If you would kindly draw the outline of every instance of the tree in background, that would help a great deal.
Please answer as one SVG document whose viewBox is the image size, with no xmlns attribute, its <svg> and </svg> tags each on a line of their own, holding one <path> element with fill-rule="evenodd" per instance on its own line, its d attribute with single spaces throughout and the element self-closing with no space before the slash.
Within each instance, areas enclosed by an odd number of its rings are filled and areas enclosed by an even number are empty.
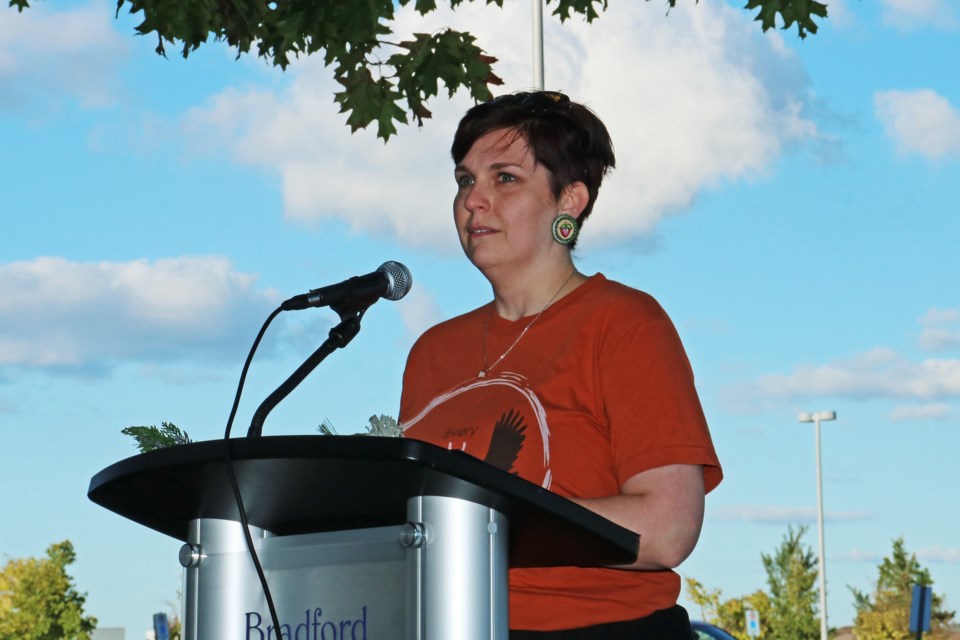
<svg viewBox="0 0 960 640">
<path fill-rule="evenodd" d="M 183 596 L 182 585 L 178 585 L 176 592 L 176 600 L 166 602 L 169 608 L 168 619 L 169 640 L 181 640 L 183 630 L 180 615 L 183 609 Z"/>
<path fill-rule="evenodd" d="M 136 32 L 156 37 L 158 54 L 164 55 L 167 43 L 179 47 L 184 58 L 210 39 L 224 41 L 240 55 L 256 46 L 258 55 L 285 70 L 291 58 L 323 52 L 324 64 L 333 67 L 333 77 L 344 88 L 333 96 L 353 132 L 376 121 L 379 135 L 385 141 L 396 132 L 395 123 L 407 123 L 408 112 L 419 126 L 432 115 L 426 101 L 438 95 L 442 85 L 451 97 L 458 89 L 465 88 L 476 101 L 493 97 L 489 86 L 503 84 L 491 68 L 496 59 L 484 52 L 470 33 L 450 29 L 414 34 L 411 40 L 394 42 L 392 27 L 397 7 L 410 5 L 411 0 L 369 0 L 357 2 L 335 2 L 316 0 L 232 0 L 226 3 L 196 0 L 117 0 L 117 15 L 126 4 L 130 13 L 143 15 Z M 756 19 L 765 31 L 775 27 L 778 19 L 786 30 L 795 26 L 801 38 L 818 30 L 814 17 L 826 18 L 827 6 L 816 0 L 747 0 L 745 9 L 758 11 Z M 556 4 L 552 14 L 564 21 L 576 13 L 590 23 L 607 7 L 608 0 L 547 0 L 547 5 Z M 417 13 L 425 15 L 437 10 L 437 0 L 412 0 Z M 21 11 L 30 6 L 30 0 L 9 0 L 9 4 Z M 450 0 L 450 6 L 455 9 L 464 0 Z M 487 4 L 503 5 L 503 0 L 486 0 Z M 674 7 L 677 0 L 666 0 L 669 7 Z"/>
<path fill-rule="evenodd" d="M 878 567 L 878 577 L 872 596 L 850 587 L 855 599 L 856 617 L 854 630 L 858 640 L 908 640 L 915 636 L 909 633 L 909 618 L 914 585 L 932 586 L 933 582 L 928 570 L 922 567 L 914 554 L 907 554 L 904 541 L 901 537 L 894 540 L 891 557 L 885 557 Z M 933 640 L 946 637 L 946 628 L 955 616 L 955 612 L 945 610 L 942 598 L 935 593 L 932 598 L 931 623 L 931 633 L 924 636 Z"/>
<path fill-rule="evenodd" d="M 707 590 L 697 579 L 687 576 L 684 580 L 688 596 L 700 609 L 700 619 L 711 624 L 716 624 L 717 616 L 717 611 L 722 590 L 718 589 Z"/>
<path fill-rule="evenodd" d="M 798 640 L 819 638 L 820 633 L 816 605 L 818 595 L 815 586 L 818 574 L 818 563 L 811 549 L 802 543 L 802 538 L 807 529 L 804 525 L 795 530 L 790 526 L 780 545 L 772 555 L 760 554 L 767 574 L 770 602 L 768 625 L 771 637 Z"/>
<path fill-rule="evenodd" d="M 11 559 L 0 571 L 0 640 L 89 640 L 96 625 L 96 618 L 84 615 L 83 608 L 86 595 L 78 593 L 66 569 L 76 558 L 73 546 L 68 540 L 51 545 L 46 551 L 46 558 Z"/>
<path fill-rule="evenodd" d="M 731 598 L 721 602 L 722 594 L 720 589 L 707 589 L 694 578 L 688 576 L 685 580 L 688 596 L 700 609 L 700 619 L 724 629 L 739 640 L 751 640 L 746 632 L 746 609 L 756 610 L 760 618 L 759 640 L 770 638 L 767 621 L 770 615 L 770 601 L 768 595 L 762 590 L 758 590 L 752 594 L 741 598 Z"/>
<path fill-rule="evenodd" d="M 732 598 L 719 605 L 716 625 L 726 630 L 740 640 L 751 640 L 746 631 L 746 610 L 751 609 L 757 612 L 760 624 L 757 639 L 762 640 L 778 637 L 770 634 L 771 601 L 768 595 L 763 589 L 759 589 L 753 593 L 742 598 Z"/>
</svg>

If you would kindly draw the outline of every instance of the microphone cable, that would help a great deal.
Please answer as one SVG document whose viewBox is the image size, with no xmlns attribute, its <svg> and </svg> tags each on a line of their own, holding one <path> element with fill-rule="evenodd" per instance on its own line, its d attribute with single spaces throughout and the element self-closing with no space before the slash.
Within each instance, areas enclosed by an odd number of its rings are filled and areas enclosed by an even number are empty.
<svg viewBox="0 0 960 640">
<path fill-rule="evenodd" d="M 247 517 L 235 472 L 231 450 L 230 435 L 239 404 L 248 371 L 255 353 L 267 329 L 271 323 L 284 309 L 278 306 L 269 316 L 261 328 L 253 343 L 243 366 L 234 400 L 226 426 L 224 437 L 225 445 L 225 463 L 231 486 L 237 506 L 244 537 L 249 554 L 252 560 L 268 607 L 269 613 L 278 637 L 283 637 L 279 619 L 267 580 L 253 542 L 249 529 Z"/>
</svg>

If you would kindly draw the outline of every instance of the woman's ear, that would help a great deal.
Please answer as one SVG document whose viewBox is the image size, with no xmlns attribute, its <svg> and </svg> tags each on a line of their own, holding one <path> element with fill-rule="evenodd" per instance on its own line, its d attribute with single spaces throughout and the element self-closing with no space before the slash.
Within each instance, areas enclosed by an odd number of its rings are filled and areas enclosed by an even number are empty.
<svg viewBox="0 0 960 640">
<path fill-rule="evenodd" d="M 576 219 L 578 219 L 589 202 L 589 193 L 585 183 L 578 181 L 564 187 L 559 201 L 560 211 L 566 213 Z"/>
</svg>

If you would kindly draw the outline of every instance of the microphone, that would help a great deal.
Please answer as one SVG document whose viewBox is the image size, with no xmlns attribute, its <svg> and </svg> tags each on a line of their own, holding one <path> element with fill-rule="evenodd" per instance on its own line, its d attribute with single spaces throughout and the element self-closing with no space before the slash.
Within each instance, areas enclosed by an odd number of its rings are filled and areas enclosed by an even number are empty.
<svg viewBox="0 0 960 640">
<path fill-rule="evenodd" d="M 333 306 L 348 306 L 354 309 L 364 309 L 381 298 L 395 301 L 404 297 L 409 291 L 412 285 L 412 276 L 408 268 L 399 262 L 389 261 L 382 264 L 375 272 L 360 276 L 356 276 L 342 282 L 312 290 L 307 293 L 295 296 L 282 303 L 281 307 L 283 311 L 300 310 L 314 307 Z"/>
</svg>

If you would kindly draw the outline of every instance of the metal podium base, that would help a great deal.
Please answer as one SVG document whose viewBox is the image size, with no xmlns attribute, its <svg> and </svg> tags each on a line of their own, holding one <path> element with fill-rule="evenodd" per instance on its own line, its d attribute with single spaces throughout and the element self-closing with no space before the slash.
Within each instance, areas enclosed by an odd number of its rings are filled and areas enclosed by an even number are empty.
<svg viewBox="0 0 960 640">
<path fill-rule="evenodd" d="M 251 526 L 254 543 L 280 619 L 281 630 L 275 630 L 239 522 L 214 519 L 194 519 L 179 559 L 186 569 L 183 618 L 184 640 L 508 640 L 507 548 L 508 523 L 504 514 L 460 498 L 420 496 L 408 500 L 406 525 L 299 535 L 277 536 Z"/>
</svg>

